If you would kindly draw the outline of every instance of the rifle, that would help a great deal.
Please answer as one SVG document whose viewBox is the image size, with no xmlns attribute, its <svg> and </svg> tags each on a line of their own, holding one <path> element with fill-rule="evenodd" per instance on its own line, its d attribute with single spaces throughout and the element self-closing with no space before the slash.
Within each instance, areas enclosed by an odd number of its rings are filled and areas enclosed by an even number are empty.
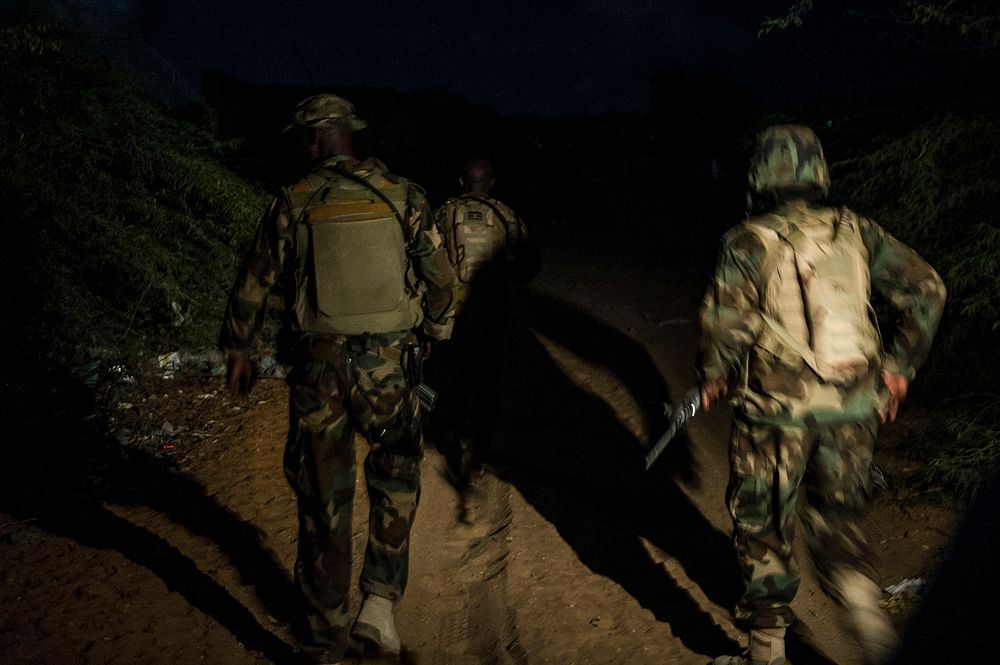
<svg viewBox="0 0 1000 665">
<path fill-rule="evenodd" d="M 685 392 L 678 401 L 671 405 L 665 405 L 665 414 L 668 420 L 668 425 L 666 430 L 646 454 L 645 459 L 645 469 L 648 471 L 680 429 L 684 427 L 690 418 L 697 413 L 701 405 L 701 394 L 700 387 L 696 385 Z"/>
<path fill-rule="evenodd" d="M 418 398 L 422 410 L 429 413 L 434 409 L 438 396 L 438 392 L 423 382 L 423 363 L 424 353 L 421 345 L 417 343 L 406 346 L 407 359 L 406 370 L 408 383 L 413 386 Z"/>
</svg>

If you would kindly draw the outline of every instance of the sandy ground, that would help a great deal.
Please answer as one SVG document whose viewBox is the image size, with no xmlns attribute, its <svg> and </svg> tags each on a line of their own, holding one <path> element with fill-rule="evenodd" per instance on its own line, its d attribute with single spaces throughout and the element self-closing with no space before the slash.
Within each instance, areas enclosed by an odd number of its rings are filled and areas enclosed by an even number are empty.
<svg viewBox="0 0 1000 665">
<path fill-rule="evenodd" d="M 641 469 L 643 447 L 659 432 L 662 401 L 676 396 L 692 382 L 693 324 L 701 284 L 610 238 L 583 233 L 544 239 L 546 266 L 530 290 L 519 291 L 506 349 L 496 467 L 469 500 L 478 517 L 469 525 L 457 521 L 461 499 L 445 478 L 444 462 L 429 439 L 423 470 L 424 491 L 412 537 L 410 586 L 396 613 L 406 664 L 558 663 L 701 664 L 740 647 L 744 637 L 730 622 L 736 572 L 724 504 L 728 416 L 724 409 L 697 418 L 650 473 Z M 227 396 L 220 377 L 182 372 L 173 378 L 145 377 L 100 395 L 106 419 L 75 420 L 78 431 L 59 440 L 56 425 L 30 433 L 8 466 L 0 513 L 0 662 L 11 664 L 287 663 L 295 657 L 288 625 L 295 600 L 290 581 L 296 542 L 295 502 L 280 470 L 286 425 L 286 390 L 281 380 L 260 380 L 249 398 Z M 870 525 L 881 550 L 884 584 L 929 574 L 948 537 L 955 515 L 886 493 L 875 498 Z M 793 663 L 859 664 L 859 649 L 843 634 L 838 611 L 819 590 L 805 564 L 806 579 L 794 606 L 802 622 L 789 648 Z M 879 456 L 891 471 L 907 462 L 891 454 L 892 442 L 913 432 L 905 417 L 885 438 L 890 453 Z M 355 545 L 360 553 L 366 533 L 366 510 L 356 510 Z M 896 619 L 902 629 L 910 606 L 895 600 Z"/>
</svg>

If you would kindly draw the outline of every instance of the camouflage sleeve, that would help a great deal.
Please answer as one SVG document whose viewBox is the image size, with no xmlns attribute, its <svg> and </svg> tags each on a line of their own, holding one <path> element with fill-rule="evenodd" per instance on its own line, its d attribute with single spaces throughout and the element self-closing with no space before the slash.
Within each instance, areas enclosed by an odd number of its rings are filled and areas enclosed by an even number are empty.
<svg viewBox="0 0 1000 665">
<path fill-rule="evenodd" d="M 861 218 L 861 231 L 863 239 L 868 249 L 872 289 L 886 298 L 897 317 L 892 340 L 884 340 L 884 369 L 912 380 L 917 370 L 927 357 L 943 311 L 946 297 L 946 287 L 937 272 L 915 252 L 872 221 Z"/>
<path fill-rule="evenodd" d="M 413 187 L 410 197 L 409 206 L 410 217 L 408 221 L 411 234 L 409 241 L 408 254 L 412 258 L 418 277 L 428 286 L 424 304 L 425 318 L 424 330 L 434 339 L 446 339 L 450 334 L 454 309 L 452 301 L 452 287 L 454 279 L 454 272 L 443 245 L 442 240 L 429 205 L 423 195 Z"/>
<path fill-rule="evenodd" d="M 730 381 L 738 370 L 754 340 L 759 336 L 763 326 L 759 305 L 758 286 L 764 249 L 763 244 L 755 234 L 738 227 L 725 236 L 714 276 L 707 290 L 699 312 L 699 344 L 697 368 L 699 377 L 703 382 Z"/>
<path fill-rule="evenodd" d="M 228 354 L 246 354 L 251 350 L 256 335 L 262 323 L 267 295 L 280 275 L 290 238 L 281 231 L 289 226 L 288 212 L 283 197 L 276 197 L 266 211 L 259 225 L 253 242 L 230 294 L 223 322 L 219 343 L 222 350 Z"/>
</svg>

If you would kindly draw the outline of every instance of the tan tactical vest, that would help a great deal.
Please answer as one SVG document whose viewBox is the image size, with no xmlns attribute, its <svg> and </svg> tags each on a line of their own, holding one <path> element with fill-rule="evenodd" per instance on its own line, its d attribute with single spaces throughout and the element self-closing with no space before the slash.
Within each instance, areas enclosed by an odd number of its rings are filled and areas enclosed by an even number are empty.
<svg viewBox="0 0 1000 665">
<path fill-rule="evenodd" d="M 407 185 L 405 181 L 394 182 L 377 173 L 365 177 L 364 183 L 336 173 L 324 183 L 307 191 L 289 191 L 293 219 L 298 220 L 296 228 L 297 292 L 294 310 L 297 321 L 303 332 L 352 335 L 409 330 L 419 324 L 422 317 L 415 277 L 407 257 L 403 225 L 407 211 Z"/>
<path fill-rule="evenodd" d="M 766 251 L 762 268 L 761 301 L 765 325 L 757 346 L 779 358 L 804 361 L 825 383 L 849 386 L 880 362 L 881 342 L 870 302 L 870 278 L 867 250 L 861 236 L 858 217 L 848 209 L 823 208 L 809 211 L 796 211 L 793 216 L 765 215 L 747 220 L 747 228 L 762 240 Z"/>
<path fill-rule="evenodd" d="M 509 250 L 509 226 L 510 222 L 493 202 L 468 195 L 450 200 L 447 205 L 447 217 L 444 221 L 443 231 L 446 237 L 447 249 L 459 281 L 467 284 L 472 281 L 479 267 Z"/>
</svg>

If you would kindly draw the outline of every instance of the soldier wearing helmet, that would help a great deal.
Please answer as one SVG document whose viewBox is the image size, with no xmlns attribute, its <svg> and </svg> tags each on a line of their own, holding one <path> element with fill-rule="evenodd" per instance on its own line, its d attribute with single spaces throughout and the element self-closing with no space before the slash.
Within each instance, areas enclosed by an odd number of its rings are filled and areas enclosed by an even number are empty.
<svg viewBox="0 0 1000 665">
<path fill-rule="evenodd" d="M 715 274 L 700 309 L 699 371 L 704 409 L 727 395 L 734 410 L 728 503 L 744 585 L 734 613 L 751 631 L 748 654 L 718 657 L 716 665 L 785 665 L 784 634 L 794 618 L 789 606 L 800 584 L 799 568 L 792 550 L 793 524 L 801 488 L 805 491 L 803 519 L 808 547 L 824 590 L 846 608 L 850 625 L 870 664 L 886 663 L 897 640 L 878 602 L 882 596 L 873 565 L 873 549 L 863 528 L 862 510 L 873 484 L 873 449 L 879 421 L 894 420 L 916 371 L 927 356 L 945 302 L 945 288 L 939 276 L 917 254 L 872 221 L 846 208 L 825 205 L 830 179 L 821 144 L 809 127 L 777 124 L 760 132 L 749 172 L 749 198 L 757 213 L 725 234 Z M 898 314 L 890 338 L 882 338 L 869 300 L 873 291 L 883 296 Z"/>
<path fill-rule="evenodd" d="M 298 499 L 299 533 L 295 577 L 304 614 L 301 639 L 304 652 L 316 662 L 333 663 L 344 657 L 350 634 L 392 655 L 401 652 L 392 612 L 407 583 L 409 534 L 420 494 L 421 426 L 418 399 L 407 376 L 407 350 L 416 344 L 416 328 L 435 339 L 448 338 L 452 324 L 452 271 L 422 190 L 407 180 L 389 173 L 381 161 L 355 158 L 352 133 L 366 126 L 346 99 L 324 93 L 299 102 L 287 131 L 295 132 L 312 168 L 306 177 L 279 192 L 267 209 L 229 299 L 219 343 L 229 358 L 228 381 L 233 390 L 245 389 L 251 374 L 249 355 L 262 322 L 268 291 L 284 276 L 286 336 L 278 351 L 290 360 L 290 425 L 284 461 L 285 474 Z M 349 616 L 352 561 L 352 512 L 356 481 L 355 431 L 371 444 L 364 468 L 370 506 L 368 542 L 359 580 L 365 597 L 358 617 Z"/>
</svg>

